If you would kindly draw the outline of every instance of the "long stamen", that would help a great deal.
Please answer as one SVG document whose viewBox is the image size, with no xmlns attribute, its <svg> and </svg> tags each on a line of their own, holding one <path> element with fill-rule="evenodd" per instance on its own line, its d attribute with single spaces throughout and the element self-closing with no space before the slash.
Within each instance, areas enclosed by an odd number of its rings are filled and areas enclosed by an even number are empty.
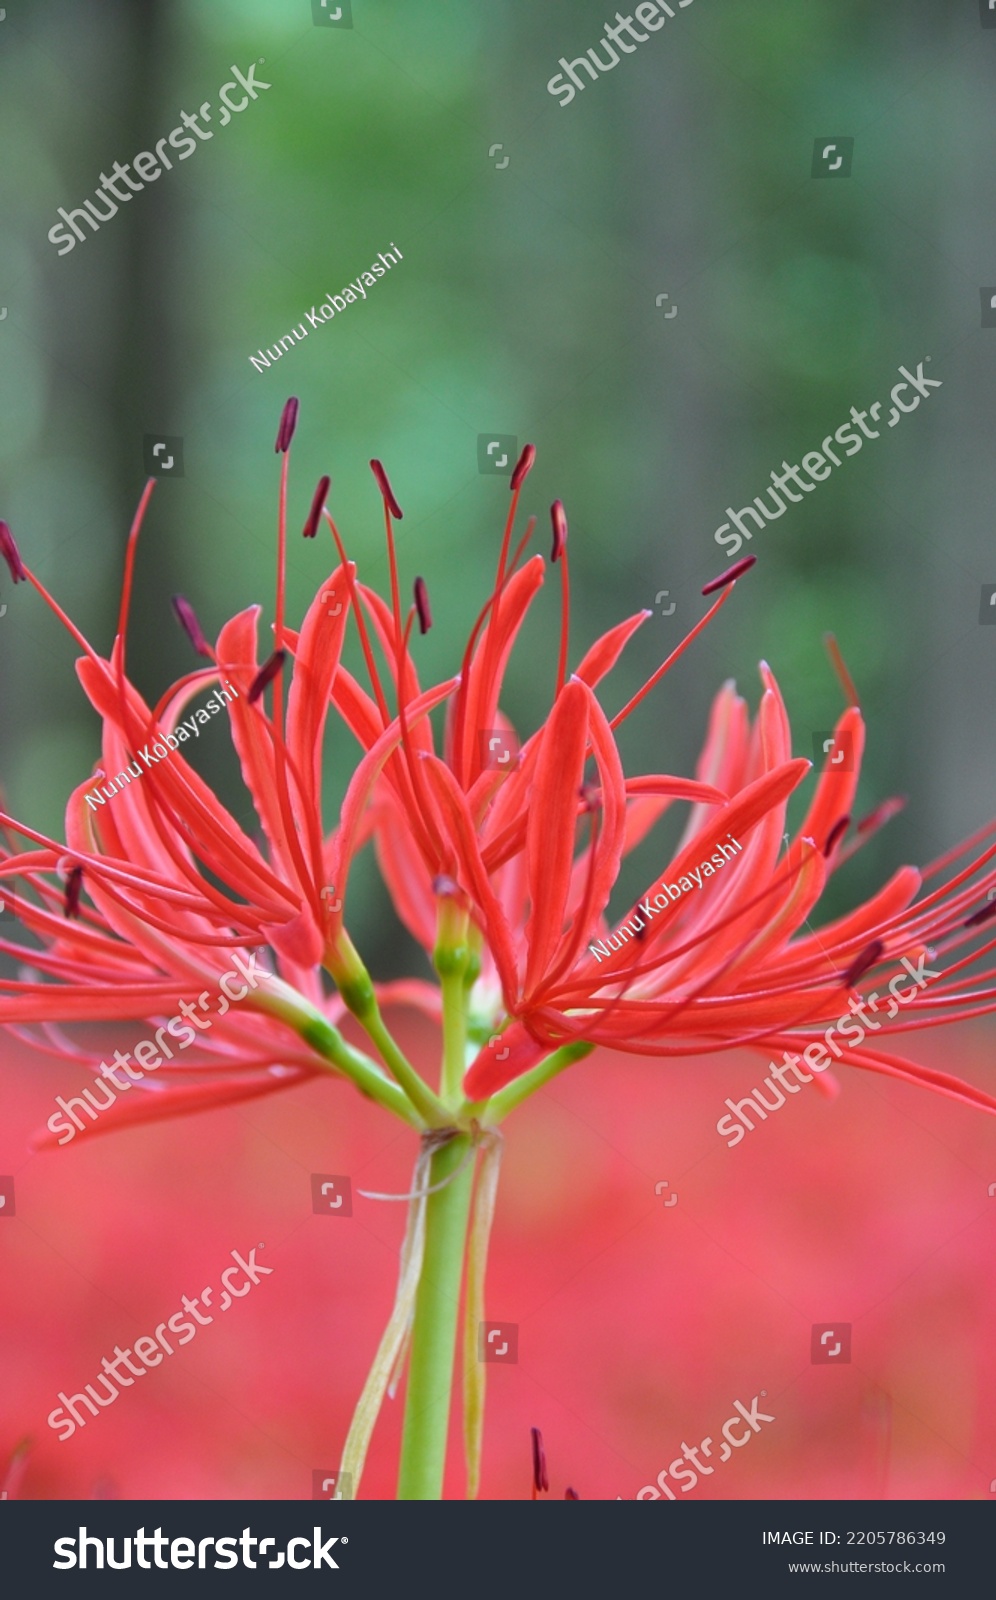
<svg viewBox="0 0 996 1600">
<path fill-rule="evenodd" d="M 955 861 L 982 842 L 996 831 L 996 818 L 973 833 L 956 846 L 943 854 L 921 869 L 921 874 L 924 881 L 939 874 Z M 870 827 L 872 818 L 868 818 L 865 825 L 859 824 L 859 829 L 866 825 Z M 885 802 L 886 806 L 892 802 Z"/>
<path fill-rule="evenodd" d="M 278 548 L 274 640 L 276 650 L 261 670 L 249 691 L 249 700 L 252 704 L 262 693 L 268 683 L 273 681 L 272 710 L 276 788 L 287 850 L 300 877 L 301 885 L 311 891 L 312 908 L 321 922 L 321 903 L 318 897 L 321 869 L 313 863 L 310 877 L 298 841 L 287 769 L 287 755 L 284 737 L 284 688 L 281 668 L 286 655 L 284 644 L 285 632 L 287 531 L 287 508 L 290 446 L 298 419 L 299 403 L 296 397 L 290 397 L 285 406 L 275 446 L 276 451 L 282 454 L 278 521 Z"/>
<path fill-rule="evenodd" d="M 334 521 L 326 507 L 324 515 L 331 531 L 345 574 L 350 596 L 352 614 L 356 623 L 371 685 L 382 719 L 382 724 L 385 729 L 392 719 L 377 667 L 362 609 L 358 603 L 355 581 L 342 539 Z"/>
<path fill-rule="evenodd" d="M 859 980 L 880 961 L 885 948 L 884 942 L 880 939 L 875 939 L 861 952 L 841 976 L 841 985 L 846 988 L 853 988 Z"/>
<path fill-rule="evenodd" d="M 534 463 L 536 451 L 534 445 L 526 444 L 510 479 L 512 498 L 503 534 L 495 583 L 489 603 L 492 609 L 488 629 L 483 666 L 484 682 L 489 682 L 497 641 L 497 632 L 500 598 L 505 586 L 508 552 L 522 485 Z M 465 783 L 469 777 L 464 760 L 465 725 L 469 687 L 467 670 L 474 636 L 468 643 L 454 710 L 453 729 L 453 765 L 458 782 Z M 479 622 L 479 626 L 487 612 L 486 607 Z"/>
<path fill-rule="evenodd" d="M 330 477 L 326 475 L 319 480 L 312 502 L 308 517 L 303 530 L 303 538 L 315 538 L 330 487 Z"/>
<path fill-rule="evenodd" d="M 711 580 L 702 588 L 701 592 L 704 597 L 734 582 L 757 562 L 756 555 L 749 555 L 734 564 L 723 573 Z"/>
<path fill-rule="evenodd" d="M 23 568 L 28 580 L 57 617 L 86 656 L 106 675 L 108 674 L 108 663 L 97 654 L 87 640 L 47 589 L 29 568 Z"/>
<path fill-rule="evenodd" d="M 395 639 L 395 662 L 396 696 L 404 756 L 413 790 L 418 796 L 422 809 L 422 819 L 441 865 L 447 862 L 447 852 L 435 822 L 435 809 L 431 808 L 423 777 L 413 751 L 406 715 L 406 666 L 410 633 L 415 614 L 409 616 L 407 624 L 403 629 L 401 619 L 400 592 L 395 541 L 393 532 L 392 515 L 400 519 L 403 515 L 393 492 L 385 470 L 379 460 L 372 459 L 370 465 L 383 497 Z"/>
<path fill-rule="evenodd" d="M 281 417 L 275 444 L 275 452 L 287 454 L 296 426 L 299 409 L 299 400 L 295 397 L 290 397 L 285 404 Z"/>
<path fill-rule="evenodd" d="M 20 556 L 18 548 L 8 524 L 0 519 L 0 552 L 7 565 L 14 583 L 24 581 L 27 577 L 27 573 Z"/>
<path fill-rule="evenodd" d="M 825 858 L 829 859 L 836 846 L 848 829 L 851 819 L 848 813 L 839 818 L 830 830 L 823 848 L 823 854 Z"/>
<path fill-rule="evenodd" d="M 831 661 L 849 704 L 854 707 L 860 707 L 860 700 L 852 678 L 844 661 L 835 636 L 831 633 L 827 633 L 824 637 L 824 643 Z"/>
<path fill-rule="evenodd" d="M 412 747 L 401 676 L 401 662 L 407 655 L 410 635 L 415 615 L 413 610 L 409 615 L 399 649 L 398 668 L 398 713 L 403 749 L 413 792 L 420 811 L 423 828 L 428 834 L 432 848 L 441 867 L 450 866 L 450 854 L 436 824 L 436 811 L 430 799 L 420 764 Z"/>
<path fill-rule="evenodd" d="M 388 757 L 384 767 L 384 776 L 394 787 L 405 809 L 411 814 L 420 849 L 429 856 L 433 855 L 434 847 L 420 821 L 421 813 L 415 793 L 414 781 L 408 770 L 403 750 L 396 750 Z M 350 586 L 358 622 L 363 624 L 363 609 L 371 605 L 362 586 Z M 386 699 L 383 699 L 383 726 L 385 730 L 395 720 L 387 708 Z M 373 662 L 373 651 L 368 639 L 369 661 Z M 367 637 L 364 623 L 364 631 L 361 637 Z"/>
<path fill-rule="evenodd" d="M 398 521 L 403 520 L 403 513 L 394 494 L 386 472 L 382 464 L 377 458 L 370 460 L 370 465 L 376 479 L 385 503 L 385 509 Z"/>
<path fill-rule="evenodd" d="M 610 722 L 609 726 L 612 731 L 626 718 L 656 685 L 709 623 L 719 610 L 729 599 L 733 592 L 733 587 L 727 587 L 719 596 L 705 616 L 696 624 L 685 638 L 666 659 L 645 684 Z"/>
<path fill-rule="evenodd" d="M 264 665 L 257 673 L 248 692 L 247 699 L 250 704 L 255 703 L 261 696 L 267 687 L 278 677 L 285 662 L 287 651 L 281 648 L 274 651 Z"/>
<path fill-rule="evenodd" d="M 79 915 L 83 876 L 83 867 L 75 864 L 70 870 L 66 882 L 64 905 L 64 914 L 66 918 L 77 918 Z"/>
<path fill-rule="evenodd" d="M 292 422 L 282 456 L 278 518 L 278 548 L 274 635 L 275 655 L 282 655 L 284 646 L 286 579 L 287 503 L 290 434 L 294 431 Z M 274 690 L 273 703 L 274 721 L 282 733 L 283 721 L 283 705 L 282 682 L 278 681 Z"/>
<path fill-rule="evenodd" d="M 214 654 L 204 635 L 193 607 L 182 595 L 174 595 L 171 601 L 176 616 L 196 652 L 210 660 L 214 660 Z"/>
<path fill-rule="evenodd" d="M 126 631 L 129 613 L 138 538 L 144 517 L 145 511 L 155 486 L 156 480 L 150 477 L 146 485 L 130 529 L 126 550 L 124 573 L 117 629 L 117 635 L 121 642 L 121 664 L 124 671 Z"/>
<path fill-rule="evenodd" d="M 536 525 L 536 516 L 532 515 L 529 519 L 524 533 L 517 546 L 508 569 L 508 578 L 512 577 L 518 568 L 519 561 L 524 551 L 531 539 Z"/>
<path fill-rule="evenodd" d="M 534 445 L 527 443 L 522 451 L 510 478 L 510 489 L 513 494 L 517 493 L 531 470 L 535 460 L 536 450 Z"/>
<path fill-rule="evenodd" d="M 560 563 L 561 573 L 561 632 L 555 696 L 559 695 L 565 683 L 568 651 L 570 606 L 569 571 L 567 551 L 568 525 L 562 502 L 557 499 L 550 508 L 553 531 L 553 540 L 550 563 Z"/>
<path fill-rule="evenodd" d="M 461 775 L 462 769 L 459 757 L 462 724 L 464 720 L 460 696 L 466 694 L 471 663 L 476 643 L 494 605 L 495 597 L 493 592 L 480 611 L 468 638 L 464 651 L 459 678 L 460 687 L 455 700 L 452 767 L 457 776 Z M 536 516 L 531 516 L 507 570 L 506 584 L 517 570 L 519 561 L 531 539 L 536 525 Z"/>
<path fill-rule="evenodd" d="M 971 915 L 962 925 L 966 928 L 974 928 L 986 922 L 996 915 L 996 900 L 992 900 L 984 907 Z"/>
<path fill-rule="evenodd" d="M 420 630 L 423 635 L 427 633 L 432 625 L 431 611 L 427 587 L 423 578 L 419 576 L 414 581 L 414 597 L 419 619 Z"/>
</svg>

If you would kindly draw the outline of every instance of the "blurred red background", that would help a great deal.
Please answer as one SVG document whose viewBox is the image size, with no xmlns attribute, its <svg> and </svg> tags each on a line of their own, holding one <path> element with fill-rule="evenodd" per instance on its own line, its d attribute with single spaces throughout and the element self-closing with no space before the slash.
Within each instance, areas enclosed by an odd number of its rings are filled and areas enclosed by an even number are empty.
<svg viewBox="0 0 996 1600">
<path fill-rule="evenodd" d="M 571 1484 L 582 1498 L 632 1498 L 676 1457 L 757 1396 L 774 1420 L 694 1487 L 687 1498 L 987 1497 L 996 1474 L 996 1289 L 992 1268 L 996 1221 L 996 1127 L 985 1115 L 905 1085 L 846 1071 L 836 1102 L 804 1090 L 731 1150 L 714 1129 L 728 1095 L 738 1100 L 764 1077 L 765 1061 L 749 1053 L 664 1066 L 598 1051 L 510 1118 L 489 1273 L 488 1319 L 519 1325 L 519 1363 L 490 1366 L 482 1496 L 528 1497 L 530 1426 L 543 1430 L 554 1497 Z M 15 1177 L 16 1217 L 0 1218 L 3 1395 L 0 1399 L 0 1461 L 29 1433 L 34 1441 L 20 1494 L 28 1498 L 309 1498 L 314 1468 L 335 1470 L 350 1416 L 393 1298 L 405 1206 L 360 1198 L 357 1189 L 403 1193 L 410 1185 L 415 1139 L 343 1084 L 327 1081 L 242 1107 L 31 1155 L 27 1139 L 85 1078 L 6 1039 L 3 1048 L 0 1172 Z M 271 1275 L 64 1443 L 45 1421 L 60 1392 L 94 1382 L 102 1358 L 156 1326 L 262 1240 Z M 965 1028 L 916 1040 L 917 1058 L 994 1089 L 990 1032 Z M 394 1496 L 401 1401 L 387 1402 L 371 1448 L 361 1497 Z M 312 1214 L 310 1173 L 349 1174 L 354 1188 L 351 1219 Z M 851 1363 L 812 1365 L 811 1326 L 851 1323 Z M 437 1051 L 431 1029 L 398 1012 L 399 1035 L 423 1061 Z M 463 1494 L 459 1414 L 454 1412 L 448 1496 Z"/>
</svg>

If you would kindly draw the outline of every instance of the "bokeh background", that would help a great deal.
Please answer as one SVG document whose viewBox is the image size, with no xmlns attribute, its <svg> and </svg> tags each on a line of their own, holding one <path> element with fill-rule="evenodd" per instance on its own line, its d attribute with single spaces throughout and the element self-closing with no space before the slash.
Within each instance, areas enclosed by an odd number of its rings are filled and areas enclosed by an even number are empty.
<svg viewBox="0 0 996 1600">
<path fill-rule="evenodd" d="M 29 559 L 99 649 L 113 636 L 124 539 L 145 478 L 145 435 L 181 436 L 185 476 L 159 481 L 140 548 L 130 648 L 134 676 L 150 698 L 191 663 L 168 597 L 186 593 L 210 632 L 252 600 L 272 612 L 277 470 L 272 437 L 286 395 L 302 397 L 293 468 L 292 526 L 327 471 L 338 523 L 369 581 L 385 577 L 379 504 L 366 461 L 382 457 L 406 514 L 400 536 L 403 575 L 428 579 L 437 626 L 419 645 L 427 677 L 449 671 L 491 579 L 508 494 L 504 478 L 478 471 L 478 436 L 505 433 L 539 447 L 524 509 L 539 514 L 559 495 L 570 515 L 576 658 L 594 633 L 642 607 L 653 611 L 611 684 L 621 704 L 702 612 L 701 584 L 727 564 L 712 532 L 770 480 L 928 356 L 941 388 L 752 541 L 759 563 L 717 621 L 622 732 L 633 770 L 691 770 L 713 692 L 731 675 L 755 698 L 758 658 L 775 667 L 805 756 L 842 704 L 821 636 L 835 631 L 861 692 L 870 734 L 861 800 L 909 793 L 908 809 L 833 881 L 830 912 L 870 892 L 900 860 L 929 860 L 991 813 L 994 629 L 980 625 L 982 589 L 996 584 L 992 528 L 995 328 L 981 327 L 980 290 L 996 282 L 994 31 L 975 0 L 697 0 L 564 108 L 545 89 L 559 62 L 597 44 L 612 10 L 592 0 L 352 0 L 351 27 L 316 26 L 307 0 L 12 0 L 0 27 L 0 507 Z M 713 1129 L 726 1094 L 743 1095 L 764 1075 L 755 1057 L 662 1068 L 598 1054 L 512 1123 L 493 1259 L 493 1313 L 521 1323 L 521 1363 L 493 1374 L 484 1493 L 524 1494 L 529 1425 L 544 1427 L 556 1492 L 627 1497 L 764 1387 L 779 1420 L 694 1495 L 988 1495 L 996 1470 L 992 1414 L 994 1129 L 982 1115 L 850 1074 L 834 1104 L 805 1095 L 730 1153 Z M 307 1495 L 312 1468 L 332 1465 L 392 1295 L 401 1208 L 364 1202 L 341 1224 L 310 1216 L 308 1173 L 348 1171 L 363 1188 L 404 1190 L 413 1151 L 342 1091 L 311 1089 L 254 1107 L 32 1158 L 26 1138 L 80 1077 L 5 1041 L 0 1161 L 17 1182 L 17 1217 L 0 1220 L 3 1370 L 0 1455 L 34 1434 L 25 1494 Z M 59 832 L 66 795 L 94 765 L 99 729 L 73 678 L 74 645 L 32 594 L 0 577 L 0 776 L 13 814 Z M 82 1387 L 114 1344 L 148 1330 L 239 1250 L 272 1235 L 278 1270 L 232 1315 L 64 1446 L 44 1424 L 57 1390 Z M 253 62 L 268 90 L 63 258 L 46 233 L 97 189 L 100 172 L 147 149 Z M 557 597 L 541 599 L 509 676 L 506 709 L 525 734 L 547 710 L 555 666 Z M 353 935 L 380 976 L 418 965 L 370 865 L 355 881 Z M 404 259 L 360 301 L 259 373 L 250 363 L 395 241 Z M 918 1042 L 920 1057 L 994 1088 L 990 1033 L 983 1027 Z M 852 1321 L 855 1356 L 846 1371 L 809 1366 L 810 1323 Z M 292 544 L 291 618 L 335 564 L 327 548 Z M 224 737 L 197 749 L 201 770 L 248 821 Z M 854 138 L 850 178 L 811 178 L 814 140 Z M 364 1490 L 390 1494 L 397 1429 L 386 1417 Z M 623 898 L 668 859 L 664 826 L 633 865 Z M 329 743 L 331 790 L 344 787 L 354 752 L 345 734 Z M 664 1179 L 680 1197 L 666 1212 L 653 1187 Z"/>
</svg>

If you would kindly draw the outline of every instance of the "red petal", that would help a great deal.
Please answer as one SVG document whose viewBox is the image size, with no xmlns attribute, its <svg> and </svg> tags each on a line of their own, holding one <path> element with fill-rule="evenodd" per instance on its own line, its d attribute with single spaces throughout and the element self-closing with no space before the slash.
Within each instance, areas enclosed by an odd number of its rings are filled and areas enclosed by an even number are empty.
<svg viewBox="0 0 996 1600">
<path fill-rule="evenodd" d="M 580 682 L 569 682 L 559 694 L 544 729 L 529 810 L 527 829 L 527 852 L 531 909 L 526 931 L 528 950 L 524 987 L 527 994 L 534 990 L 545 973 L 562 936 L 573 867 L 578 796 L 583 780 L 589 729 L 589 692 Z"/>
<path fill-rule="evenodd" d="M 288 750 L 307 787 L 306 801 L 321 818 L 322 749 L 332 687 L 338 668 L 349 611 L 349 593 L 344 569 L 340 566 L 333 572 L 312 601 L 294 645 L 294 671 L 288 695 L 286 736 Z M 330 598 L 332 594 L 343 597 L 333 605 Z"/>
</svg>

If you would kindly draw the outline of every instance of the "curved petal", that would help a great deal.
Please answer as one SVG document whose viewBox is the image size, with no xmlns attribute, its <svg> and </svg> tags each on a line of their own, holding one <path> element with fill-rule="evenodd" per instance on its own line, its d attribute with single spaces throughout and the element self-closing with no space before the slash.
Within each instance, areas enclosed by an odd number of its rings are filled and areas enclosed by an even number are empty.
<svg viewBox="0 0 996 1600">
<path fill-rule="evenodd" d="M 524 985 L 527 994 L 536 989 L 563 934 L 575 849 L 574 821 L 583 780 L 589 733 L 589 695 L 580 683 L 572 681 L 563 686 L 548 720 L 538 758 L 527 824 L 526 845 L 529 874 L 530 911 L 525 930 L 527 957 Z"/>
<path fill-rule="evenodd" d="M 349 611 L 349 588 L 344 567 L 340 565 L 330 576 L 312 601 L 295 642 L 294 668 L 287 703 L 287 747 L 308 791 L 301 799 L 321 818 L 323 736 L 330 703 L 330 694 L 338 669 Z M 328 603 L 328 594 L 346 591 L 346 601 L 333 608 Z M 350 574 L 356 571 L 351 563 Z"/>
</svg>

